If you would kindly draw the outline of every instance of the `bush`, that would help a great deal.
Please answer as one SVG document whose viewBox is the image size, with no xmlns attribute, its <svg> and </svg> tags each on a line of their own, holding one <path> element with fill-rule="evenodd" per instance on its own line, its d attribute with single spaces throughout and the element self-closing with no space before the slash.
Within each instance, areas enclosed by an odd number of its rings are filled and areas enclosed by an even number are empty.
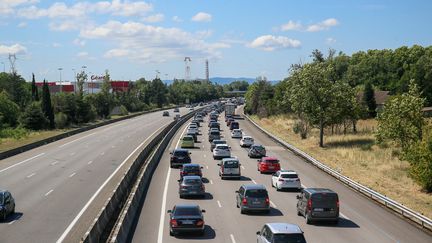
<svg viewBox="0 0 432 243">
<path fill-rule="evenodd" d="M 293 132 L 296 134 L 300 134 L 301 139 L 306 139 L 307 137 L 308 131 L 308 127 L 305 121 L 300 120 L 296 120 L 293 126 Z"/>
<path fill-rule="evenodd" d="M 0 132 L 0 138 L 9 138 L 20 139 L 24 137 L 27 137 L 28 133 L 28 131 L 24 128 L 7 128 L 5 129 L 1 129 Z"/>
<path fill-rule="evenodd" d="M 55 120 L 56 128 L 61 129 L 65 128 L 68 124 L 68 116 L 65 114 L 61 112 L 60 112 L 56 114 L 55 115 Z"/>
<path fill-rule="evenodd" d="M 86 123 L 95 120 L 97 115 L 96 112 L 95 108 L 91 105 L 90 101 L 86 98 L 82 99 L 77 99 L 76 104 L 77 102 L 77 114 L 76 112 L 77 118 L 77 122 L 80 123 Z"/>
<path fill-rule="evenodd" d="M 119 109 L 120 109 L 120 115 L 124 116 L 129 114 L 128 110 L 127 109 L 124 105 L 121 105 Z"/>
<path fill-rule="evenodd" d="M 9 98 L 6 92 L 0 92 L 0 129 L 9 127 L 13 127 L 17 125 L 18 119 L 20 113 L 18 105 L 11 100 Z"/>
<path fill-rule="evenodd" d="M 49 127 L 49 122 L 47 118 L 45 116 L 43 112 L 41 107 L 40 102 L 34 102 L 29 105 L 26 108 L 20 119 L 21 124 L 26 128 L 34 130 L 38 130 L 43 129 Z"/>
</svg>

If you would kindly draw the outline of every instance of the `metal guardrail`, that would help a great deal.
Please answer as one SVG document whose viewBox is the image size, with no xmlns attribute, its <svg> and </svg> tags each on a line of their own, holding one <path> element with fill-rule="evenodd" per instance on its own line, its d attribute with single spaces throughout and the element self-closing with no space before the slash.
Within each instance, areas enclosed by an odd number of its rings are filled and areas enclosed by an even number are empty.
<svg viewBox="0 0 432 243">
<path fill-rule="evenodd" d="M 328 166 L 322 163 L 311 156 L 290 144 L 277 137 L 266 130 L 253 121 L 248 115 L 244 115 L 248 121 L 254 125 L 260 130 L 268 136 L 277 142 L 290 150 L 304 159 L 345 184 L 359 192 L 380 203 L 386 207 L 390 209 L 417 224 L 423 228 L 428 230 L 432 230 L 432 220 L 425 216 L 383 195 L 353 180 L 332 169 Z"/>
</svg>

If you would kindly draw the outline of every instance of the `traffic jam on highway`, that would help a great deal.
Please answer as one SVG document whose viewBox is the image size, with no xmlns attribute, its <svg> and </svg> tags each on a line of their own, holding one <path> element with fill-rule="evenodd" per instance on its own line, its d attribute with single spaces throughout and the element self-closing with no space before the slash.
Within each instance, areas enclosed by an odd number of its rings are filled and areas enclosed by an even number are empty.
<svg viewBox="0 0 432 243">
<path fill-rule="evenodd" d="M 208 163 L 217 163 L 219 180 L 244 180 L 242 173 L 242 163 L 249 164 L 255 164 L 257 173 L 268 174 L 268 184 L 258 184 L 253 180 L 240 186 L 232 195 L 235 199 L 235 204 L 240 214 L 246 214 L 258 217 L 269 214 L 274 206 L 267 191 L 273 188 L 277 191 L 285 190 L 299 193 L 286 194 L 297 198 L 297 214 L 305 218 L 306 224 L 319 223 L 339 224 L 339 203 L 338 194 L 330 189 L 322 188 L 303 188 L 298 174 L 293 170 L 282 168 L 278 158 L 267 154 L 266 149 L 263 145 L 255 143 L 254 138 L 245 134 L 236 118 L 234 103 L 225 105 L 215 105 L 195 114 L 194 118 L 188 125 L 178 144 L 178 148 L 170 152 L 170 168 L 179 168 L 178 189 L 179 198 L 186 199 L 187 203 L 174 204 L 171 209 L 166 211 L 169 215 L 169 235 L 173 236 L 189 234 L 201 236 L 205 234 L 205 224 L 204 215 L 207 211 L 201 207 L 199 201 L 207 196 L 205 181 L 204 167 Z M 306 242 L 304 233 L 298 225 L 285 222 L 268 222 L 256 231 L 257 242 Z M 208 142 L 212 155 L 212 159 L 199 163 L 193 160 L 191 155 L 196 143 L 205 143 Z M 222 134 L 227 134 L 244 149 L 244 153 L 249 157 L 249 161 L 240 161 L 236 154 L 231 154 L 231 147 L 235 144 L 229 144 Z M 199 141 L 200 129 L 204 130 L 206 125 L 208 129 L 208 141 Z M 222 133 L 225 129 L 229 133 Z"/>
</svg>

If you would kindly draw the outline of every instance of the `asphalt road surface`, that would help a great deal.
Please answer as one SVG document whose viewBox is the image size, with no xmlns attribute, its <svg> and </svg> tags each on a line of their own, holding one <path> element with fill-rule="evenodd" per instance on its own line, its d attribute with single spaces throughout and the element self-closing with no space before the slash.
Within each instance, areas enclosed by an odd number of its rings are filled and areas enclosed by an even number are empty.
<svg viewBox="0 0 432 243">
<path fill-rule="evenodd" d="M 0 242 L 22 243 L 29 242 L 35 243 L 62 242 L 78 242 L 87 230 L 105 202 L 129 164 L 126 159 L 136 150 L 145 146 L 152 139 L 150 138 L 173 120 L 173 112 L 171 108 L 169 117 L 163 117 L 161 111 L 147 114 L 115 123 L 72 136 L 0 161 L 0 188 L 10 190 L 16 202 L 16 214 L 12 215 L 5 221 L 0 221 Z M 182 115 L 189 111 L 185 108 L 180 109 Z"/>
<path fill-rule="evenodd" d="M 169 169 L 169 153 L 178 145 L 178 141 L 185 128 L 179 130 L 164 155 L 154 175 L 133 236 L 132 241 L 138 243 L 147 242 L 151 243 L 190 242 L 204 241 L 210 242 L 245 243 L 256 242 L 256 234 L 266 222 L 284 222 L 298 224 L 304 232 L 308 242 L 357 242 L 361 243 L 370 242 L 432 242 L 431 235 L 414 226 L 373 202 L 348 188 L 325 173 L 307 163 L 271 140 L 246 120 L 240 120 L 240 126 L 247 135 L 251 135 L 257 143 L 263 144 L 266 148 L 268 155 L 279 157 L 282 169 L 292 169 L 297 171 L 304 187 L 323 187 L 332 189 L 339 194 L 340 202 L 340 220 L 337 225 L 321 224 L 307 225 L 303 217 L 297 216 L 296 207 L 296 198 L 297 192 L 284 191 L 278 192 L 270 186 L 271 174 L 260 174 L 257 170 L 256 159 L 250 159 L 247 155 L 247 150 L 239 146 L 239 139 L 231 139 L 228 127 L 224 124 L 223 113 L 219 118 L 223 135 L 232 149 L 232 155 L 238 157 L 242 166 L 242 180 L 221 180 L 218 175 L 217 161 L 213 159 L 207 134 L 207 121 L 200 126 L 201 133 L 194 149 L 190 149 L 193 163 L 199 163 L 204 167 L 203 176 L 207 193 L 205 199 L 179 199 L 178 190 L 179 169 Z M 181 235 L 174 237 L 169 235 L 169 216 L 165 211 L 172 208 L 176 203 L 196 203 L 206 210 L 205 217 L 206 228 L 204 236 L 192 235 Z M 236 207 L 235 192 L 243 184 L 250 183 L 264 184 L 269 192 L 271 210 L 271 214 L 240 214 L 240 210 Z"/>
</svg>

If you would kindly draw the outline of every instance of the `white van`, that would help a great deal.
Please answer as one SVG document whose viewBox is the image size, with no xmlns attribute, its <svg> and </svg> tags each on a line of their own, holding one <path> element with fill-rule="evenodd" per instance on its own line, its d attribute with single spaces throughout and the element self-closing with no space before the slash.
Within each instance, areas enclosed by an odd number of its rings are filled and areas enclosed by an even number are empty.
<svg viewBox="0 0 432 243">
<path fill-rule="evenodd" d="M 219 173 L 219 177 L 220 175 L 221 179 L 230 178 L 236 178 L 240 179 L 241 177 L 241 172 L 240 168 L 241 164 L 240 164 L 238 159 L 236 158 L 226 158 L 222 159 L 221 163 L 218 163 L 218 166 L 220 166 Z"/>
</svg>

